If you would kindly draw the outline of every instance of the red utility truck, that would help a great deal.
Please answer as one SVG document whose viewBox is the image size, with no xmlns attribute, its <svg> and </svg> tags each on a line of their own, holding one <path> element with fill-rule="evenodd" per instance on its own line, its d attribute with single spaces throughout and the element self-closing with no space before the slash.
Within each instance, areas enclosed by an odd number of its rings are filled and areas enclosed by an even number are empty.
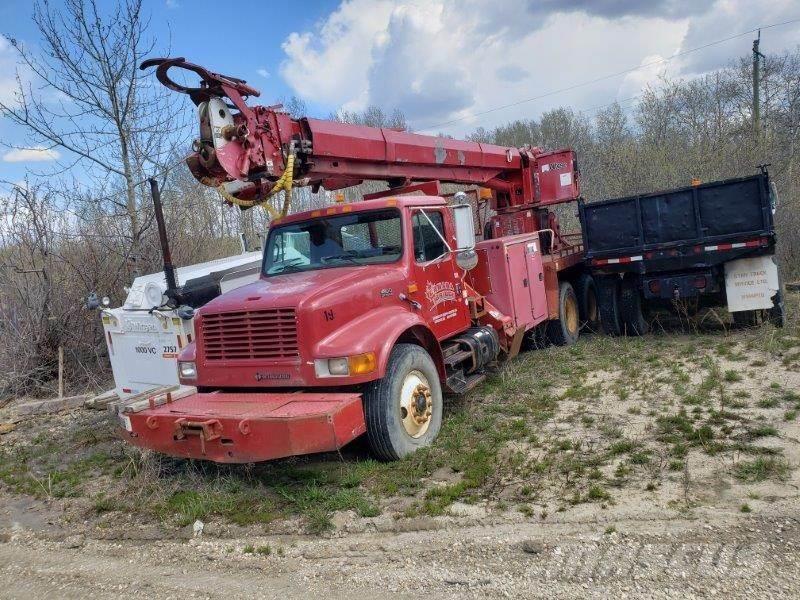
<svg viewBox="0 0 800 600">
<path fill-rule="evenodd" d="M 144 408 L 124 408 L 119 415 L 131 443 L 171 455 L 234 463 L 253 462 L 294 455 L 336 450 L 366 432 L 373 454 L 383 459 L 397 459 L 433 442 L 441 427 L 443 392 L 464 393 L 482 380 L 490 366 L 517 355 L 525 338 L 544 333 L 556 344 L 572 344 L 578 337 L 581 315 L 594 307 L 592 282 L 581 271 L 582 245 L 561 231 L 548 205 L 575 200 L 579 196 L 578 174 L 572 150 L 545 153 L 535 148 L 516 149 L 312 119 L 294 119 L 274 107 L 248 106 L 243 97 L 259 95 L 241 80 L 216 74 L 180 59 L 153 59 L 141 67 L 157 66 L 157 78 L 170 88 L 189 94 L 199 109 L 201 135 L 186 163 L 202 183 L 216 186 L 228 201 L 248 207 L 261 203 L 280 187 L 290 193 L 292 183 L 337 189 L 369 180 L 387 180 L 390 188 L 360 201 L 273 219 L 267 237 L 260 280 L 216 298 L 194 313 L 196 338 L 179 355 L 180 382 L 197 387 L 197 393 L 181 398 L 153 398 Z M 474 184 L 491 190 L 492 216 L 485 241 L 475 242 L 473 209 L 458 193 L 452 205 L 439 193 L 439 182 Z M 166 71 L 176 66 L 199 74 L 201 87 L 187 89 L 170 80 Z"/>
</svg>

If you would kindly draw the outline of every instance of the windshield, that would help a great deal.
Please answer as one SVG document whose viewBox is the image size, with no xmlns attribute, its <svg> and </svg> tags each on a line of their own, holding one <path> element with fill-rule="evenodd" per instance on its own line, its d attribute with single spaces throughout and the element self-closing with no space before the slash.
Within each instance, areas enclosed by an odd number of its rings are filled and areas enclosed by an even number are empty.
<svg viewBox="0 0 800 600">
<path fill-rule="evenodd" d="M 267 275 L 324 268 L 392 262 L 400 258 L 402 251 L 401 220 L 399 212 L 396 208 L 370 212 L 342 214 L 271 228 L 265 250 L 263 273 Z"/>
</svg>

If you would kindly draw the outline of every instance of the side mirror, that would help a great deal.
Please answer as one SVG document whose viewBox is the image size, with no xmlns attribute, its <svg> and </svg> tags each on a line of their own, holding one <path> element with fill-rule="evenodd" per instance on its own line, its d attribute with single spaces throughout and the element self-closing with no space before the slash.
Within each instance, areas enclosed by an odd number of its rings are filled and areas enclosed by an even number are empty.
<svg viewBox="0 0 800 600">
<path fill-rule="evenodd" d="M 465 203 L 467 198 L 466 194 L 462 192 L 457 192 L 454 198 L 459 203 L 452 206 L 454 220 L 457 245 L 456 256 L 456 262 L 461 269 L 468 270 L 473 268 L 478 264 L 477 255 L 474 250 L 475 242 L 474 220 L 472 208 L 470 204 Z"/>
<path fill-rule="evenodd" d="M 457 245 L 457 250 L 469 250 L 475 247 L 475 239 L 474 220 L 472 208 L 469 204 L 456 204 L 451 207 L 453 212 Z M 455 196 L 456 200 L 466 199 L 466 195 L 461 192 Z M 460 194 L 464 197 L 459 197 Z"/>
</svg>

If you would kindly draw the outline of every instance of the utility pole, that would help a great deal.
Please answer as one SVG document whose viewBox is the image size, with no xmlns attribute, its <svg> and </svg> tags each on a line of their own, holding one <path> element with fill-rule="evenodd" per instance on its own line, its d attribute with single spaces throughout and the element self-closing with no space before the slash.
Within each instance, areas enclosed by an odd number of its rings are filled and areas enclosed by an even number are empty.
<svg viewBox="0 0 800 600">
<path fill-rule="evenodd" d="M 759 51 L 760 39 L 760 29 L 758 29 L 758 36 L 753 42 L 753 66 L 752 70 L 753 82 L 753 121 L 754 139 L 757 150 L 760 146 L 761 121 L 760 116 L 760 65 L 761 60 L 765 56 Z"/>
</svg>

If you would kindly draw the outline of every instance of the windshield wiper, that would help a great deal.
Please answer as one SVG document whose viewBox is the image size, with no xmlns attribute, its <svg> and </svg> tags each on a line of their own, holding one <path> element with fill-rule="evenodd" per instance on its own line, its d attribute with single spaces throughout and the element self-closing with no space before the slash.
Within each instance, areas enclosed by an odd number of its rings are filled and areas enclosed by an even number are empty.
<svg viewBox="0 0 800 600">
<path fill-rule="evenodd" d="M 329 261 L 334 260 L 346 260 L 356 265 L 361 265 L 362 263 L 358 262 L 353 254 L 354 253 L 345 253 L 341 254 L 333 255 L 322 257 L 320 260 L 323 264 Z"/>
<path fill-rule="evenodd" d="M 305 260 L 301 258 L 295 258 L 290 262 L 286 262 L 282 265 L 276 270 L 272 270 L 273 267 L 267 271 L 267 274 L 279 274 L 285 272 L 295 272 L 304 270 L 298 265 Z"/>
</svg>

